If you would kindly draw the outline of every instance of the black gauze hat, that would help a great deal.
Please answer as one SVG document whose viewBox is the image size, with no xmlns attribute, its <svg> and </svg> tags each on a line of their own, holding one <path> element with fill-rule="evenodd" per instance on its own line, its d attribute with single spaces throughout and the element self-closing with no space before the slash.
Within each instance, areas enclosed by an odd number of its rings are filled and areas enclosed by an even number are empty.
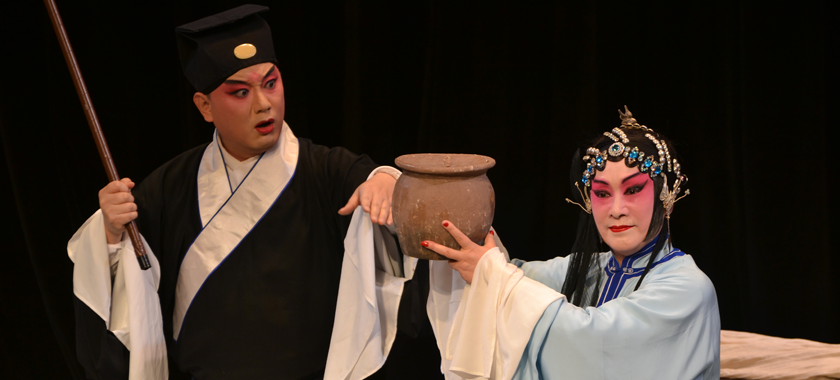
<svg viewBox="0 0 840 380">
<path fill-rule="evenodd" d="M 268 10 L 265 6 L 247 4 L 177 27 L 176 33 L 181 63 L 186 77 L 197 91 L 208 94 L 214 90 L 233 74 L 242 69 L 253 65 L 268 62 L 276 62 L 270 28 L 266 22 L 259 14 Z"/>
</svg>

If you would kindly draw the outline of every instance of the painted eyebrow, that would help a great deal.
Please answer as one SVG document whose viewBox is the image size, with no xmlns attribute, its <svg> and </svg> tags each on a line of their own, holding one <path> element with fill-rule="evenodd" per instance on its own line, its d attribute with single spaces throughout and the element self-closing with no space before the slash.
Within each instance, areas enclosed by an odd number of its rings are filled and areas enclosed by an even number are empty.
<svg viewBox="0 0 840 380">
<path fill-rule="evenodd" d="M 629 180 L 639 175 L 644 174 L 645 173 L 639 172 L 636 173 L 625 178 L 620 182 L 623 183 L 624 183 Z M 603 184 L 606 185 L 609 185 L 606 181 L 595 179 L 593 177 L 592 182 Z"/>
<path fill-rule="evenodd" d="M 629 180 L 639 175 L 645 174 L 641 172 L 638 172 L 625 178 L 620 182 L 623 183 L 624 183 Z"/>
<path fill-rule="evenodd" d="M 248 83 L 244 81 L 236 80 L 227 80 L 223 83 L 227 84 L 231 84 L 234 85 L 239 84 L 244 85 L 248 85 Z M 273 73 L 276 68 L 276 66 L 272 66 L 272 67 L 264 76 L 262 80 L 263 82 L 269 76 Z"/>
<path fill-rule="evenodd" d="M 233 85 L 235 84 L 248 85 L 248 83 L 244 81 L 236 80 L 227 80 L 223 83 L 227 84 L 231 84 Z"/>
<path fill-rule="evenodd" d="M 269 76 L 275 71 L 276 67 L 277 66 L 272 66 L 270 70 L 265 74 L 262 80 L 263 81 L 265 81 L 267 78 Z"/>
</svg>

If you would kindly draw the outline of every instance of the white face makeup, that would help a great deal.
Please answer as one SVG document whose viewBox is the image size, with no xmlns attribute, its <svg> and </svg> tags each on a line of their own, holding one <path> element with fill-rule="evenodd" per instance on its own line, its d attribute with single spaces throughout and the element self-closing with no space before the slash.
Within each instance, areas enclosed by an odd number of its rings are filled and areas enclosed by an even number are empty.
<svg viewBox="0 0 840 380">
<path fill-rule="evenodd" d="M 274 146 L 279 138 L 285 112 L 284 90 L 279 72 L 273 63 L 262 63 L 245 68 L 232 75 L 208 96 L 196 92 L 194 100 L 206 121 L 214 123 L 225 148 L 231 155 L 240 160 L 244 160 L 264 152 Z"/>
<path fill-rule="evenodd" d="M 604 241 L 612 250 L 617 260 L 621 262 L 624 257 L 634 254 L 650 242 L 645 240 L 651 221 L 654 205 L 654 183 L 648 174 L 640 172 L 636 167 L 627 167 L 623 161 L 617 162 L 608 161 L 604 169 L 597 172 L 593 180 L 590 193 L 592 206 L 592 213 L 599 233 Z"/>
</svg>

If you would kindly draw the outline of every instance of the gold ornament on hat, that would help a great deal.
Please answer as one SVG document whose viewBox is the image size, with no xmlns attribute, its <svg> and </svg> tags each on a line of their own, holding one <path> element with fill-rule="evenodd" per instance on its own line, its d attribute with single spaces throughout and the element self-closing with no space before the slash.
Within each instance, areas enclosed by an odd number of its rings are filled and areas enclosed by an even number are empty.
<svg viewBox="0 0 840 380">
<path fill-rule="evenodd" d="M 233 52 L 236 57 L 243 60 L 255 56 L 257 51 L 256 47 L 252 44 L 248 43 L 244 43 L 239 45 L 235 47 Z"/>
</svg>

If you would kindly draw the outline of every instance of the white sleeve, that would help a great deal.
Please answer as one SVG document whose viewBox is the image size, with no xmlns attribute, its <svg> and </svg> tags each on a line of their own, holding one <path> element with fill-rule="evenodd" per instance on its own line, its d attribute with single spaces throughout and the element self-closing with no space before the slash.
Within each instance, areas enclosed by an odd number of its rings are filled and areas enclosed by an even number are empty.
<svg viewBox="0 0 840 380">
<path fill-rule="evenodd" d="M 80 227 L 68 243 L 68 256 L 74 263 L 73 283 L 74 289 L 74 294 L 104 320 L 106 326 L 110 326 L 112 277 L 116 272 L 111 272 L 112 256 L 107 243 L 102 211 L 98 210 Z M 113 263 L 116 264 L 119 260 L 118 249 L 114 253 Z"/>
<path fill-rule="evenodd" d="M 379 166 L 371 172 L 367 179 L 369 179 L 375 175 L 380 173 L 384 173 L 389 175 L 393 177 L 394 179 L 398 179 L 401 175 L 401 171 L 393 167 L 389 166 Z"/>
<path fill-rule="evenodd" d="M 99 209 L 77 231 L 68 243 L 68 255 L 74 263 L 73 282 L 74 295 L 102 318 L 106 326 L 126 347 L 131 353 L 129 364 L 129 379 L 168 379 L 168 369 L 160 303 L 157 292 L 160 278 L 159 263 L 147 243 L 143 240 L 151 266 L 149 270 L 142 271 L 134 261 L 135 253 L 132 243 L 124 239 L 113 252 L 107 243 L 102 213 Z M 117 265 L 122 260 L 126 265 Z"/>
<path fill-rule="evenodd" d="M 392 276 L 402 277 L 409 279 L 413 278 L 413 273 L 416 262 L 410 257 L 403 255 L 397 242 L 395 226 L 386 224 L 381 226 L 374 225 L 373 231 L 374 237 L 375 269 L 385 272 Z M 390 166 L 380 166 L 375 169 L 369 174 L 368 179 L 372 178 L 375 174 L 384 173 L 390 175 L 396 180 L 401 176 L 401 172 L 397 169 Z M 390 235 L 383 233 L 384 228 Z"/>
<path fill-rule="evenodd" d="M 345 252 L 342 264 L 340 284 L 333 328 L 324 377 L 326 379 L 353 380 L 361 380 L 373 374 L 383 365 L 392 346 L 396 333 L 398 311 L 404 283 L 410 278 L 410 274 L 403 277 L 394 275 L 400 269 L 386 258 L 376 256 L 377 246 L 383 243 L 381 239 L 375 239 L 375 231 L 380 231 L 379 226 L 370 222 L 370 215 L 358 207 L 354 213 L 344 242 Z M 382 266 L 384 270 L 377 270 L 376 266 Z M 386 260 L 378 264 L 377 260 Z M 384 246 L 382 251 L 388 250 Z"/>
<path fill-rule="evenodd" d="M 523 271 L 507 261 L 504 254 L 497 247 L 486 252 L 475 268 L 472 284 L 465 286 L 446 344 L 445 359 L 450 360 L 449 370 L 462 378 L 512 379 L 533 330 L 548 305 L 561 298 L 561 294 L 536 281 L 524 276 Z"/>
<path fill-rule="evenodd" d="M 109 260 L 110 270 L 112 281 L 115 277 L 119 262 L 119 256 L 118 251 L 124 247 L 125 234 L 123 234 L 119 243 L 113 244 L 107 244 Z"/>
</svg>

